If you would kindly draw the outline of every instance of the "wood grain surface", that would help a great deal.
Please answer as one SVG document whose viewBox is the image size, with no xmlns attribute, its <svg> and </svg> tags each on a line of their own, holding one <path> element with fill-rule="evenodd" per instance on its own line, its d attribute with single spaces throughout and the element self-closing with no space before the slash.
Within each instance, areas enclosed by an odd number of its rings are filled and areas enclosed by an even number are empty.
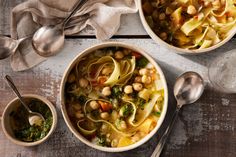
<svg viewBox="0 0 236 157">
<path fill-rule="evenodd" d="M 163 132 L 168 124 L 175 107 L 175 102 L 173 97 L 172 88 L 176 77 L 182 73 L 190 70 L 195 71 L 201 74 L 206 82 L 206 89 L 200 100 L 193 104 L 184 107 L 165 147 L 161 156 L 166 157 L 236 157 L 236 94 L 223 94 L 215 91 L 211 86 L 208 79 L 207 67 L 214 58 L 225 52 L 236 48 L 236 38 L 231 39 L 228 43 L 214 51 L 203 55 L 190 56 L 180 55 L 157 44 L 147 36 L 142 26 L 137 14 L 127 16 L 122 18 L 122 26 L 116 36 L 110 41 L 118 41 L 128 43 L 141 47 L 152 56 L 161 66 L 167 79 L 169 91 L 169 103 L 167 115 L 161 128 L 153 138 L 139 148 L 129 151 L 121 153 L 106 153 L 91 148 L 87 146 L 74 137 L 67 127 L 64 121 L 60 110 L 59 89 L 61 78 L 66 68 L 73 59 L 77 55 L 83 50 L 91 46 L 100 42 L 90 36 L 93 32 L 85 30 L 84 34 L 77 37 L 67 37 L 65 46 L 61 53 L 54 57 L 51 57 L 46 61 L 36 67 L 24 72 L 12 72 L 8 59 L 0 61 L 0 116 L 6 104 L 15 97 L 3 79 L 4 75 L 9 74 L 14 80 L 22 93 L 32 93 L 44 96 L 54 103 L 57 108 L 59 119 L 58 127 L 52 137 L 44 144 L 34 147 L 29 148 L 17 146 L 9 141 L 2 132 L 2 128 L 0 126 L 0 156 L 3 157 L 82 157 L 149 157 L 157 144 L 159 137 Z M 17 4 L 22 2 L 22 0 L 0 0 L 0 34 L 9 35 L 9 19 L 10 9 Z M 129 25 L 131 18 L 134 25 Z"/>
</svg>

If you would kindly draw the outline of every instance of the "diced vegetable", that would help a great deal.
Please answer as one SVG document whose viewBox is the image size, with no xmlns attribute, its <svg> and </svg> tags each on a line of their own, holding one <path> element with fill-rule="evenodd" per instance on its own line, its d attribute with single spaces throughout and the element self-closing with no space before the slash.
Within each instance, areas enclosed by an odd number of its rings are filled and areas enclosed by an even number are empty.
<svg viewBox="0 0 236 157">
<path fill-rule="evenodd" d="M 144 132 L 142 133 L 148 134 L 151 130 L 150 131 L 151 125 L 153 125 L 156 123 L 152 120 L 154 119 L 148 118 L 139 126 L 139 131 Z"/>
<path fill-rule="evenodd" d="M 137 63 L 137 67 L 143 68 L 147 66 L 146 65 L 150 62 L 144 57 L 141 57 L 140 59 L 136 61 Z"/>
<path fill-rule="evenodd" d="M 117 148 L 118 147 L 122 147 L 127 146 L 133 144 L 132 140 L 130 139 L 132 138 L 126 137 L 122 137 L 119 141 Z"/>
<path fill-rule="evenodd" d="M 132 57 L 133 56 L 137 59 L 139 59 L 143 56 L 141 54 L 136 52 L 132 51 L 131 55 L 132 53 Z"/>
<path fill-rule="evenodd" d="M 146 89 L 144 89 L 138 93 L 138 96 L 143 99 L 147 101 L 149 100 L 151 94 L 150 90 Z"/>
<path fill-rule="evenodd" d="M 100 105 L 102 109 L 102 111 L 110 111 L 112 108 L 112 104 L 107 102 L 99 101 L 98 102 Z"/>
<path fill-rule="evenodd" d="M 176 27 L 181 24 L 182 20 L 183 20 L 181 15 L 182 11 L 182 7 L 180 7 L 174 11 L 171 15 L 171 19 L 174 24 Z"/>
</svg>

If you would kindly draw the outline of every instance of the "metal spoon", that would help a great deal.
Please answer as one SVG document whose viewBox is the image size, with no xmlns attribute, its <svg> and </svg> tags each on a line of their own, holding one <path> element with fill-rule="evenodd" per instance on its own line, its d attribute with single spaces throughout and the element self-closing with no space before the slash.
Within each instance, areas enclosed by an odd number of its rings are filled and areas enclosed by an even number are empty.
<svg viewBox="0 0 236 157">
<path fill-rule="evenodd" d="M 159 157 L 169 135 L 173 127 L 178 116 L 178 114 L 182 106 L 184 105 L 193 103 L 199 99 L 202 94 L 204 90 L 204 82 L 201 76 L 195 72 L 186 72 L 177 78 L 177 79 L 174 86 L 174 95 L 177 102 L 177 106 L 174 114 L 169 125 L 164 133 L 161 138 L 151 157 Z"/>
<path fill-rule="evenodd" d="M 6 75 L 5 78 L 9 86 L 10 87 L 11 87 L 15 94 L 19 99 L 21 103 L 25 108 L 28 112 L 28 116 L 29 124 L 32 125 L 41 125 L 43 121 L 45 121 L 44 117 L 40 114 L 41 113 L 31 111 L 27 104 L 24 101 L 22 97 L 14 84 L 14 83 L 10 76 Z"/>
<path fill-rule="evenodd" d="M 65 39 L 64 33 L 64 29 L 65 25 L 69 20 L 72 15 L 76 13 L 76 11 L 82 7 L 88 0 L 78 0 L 78 1 L 75 5 L 75 6 L 69 16 L 65 18 L 65 20 L 61 23 L 57 25 L 52 25 L 44 26 L 37 30 L 34 35 L 32 41 L 33 46 L 39 55 L 47 57 L 47 56 L 51 56 L 55 54 L 63 47 L 64 43 L 64 37 Z"/>
<path fill-rule="evenodd" d="M 27 37 L 23 38 L 16 40 L 15 40 L 11 38 L 3 36 L 0 36 L 0 60 L 4 59 L 8 57 L 15 52 L 20 44 L 21 43 L 26 39 L 30 37 Z"/>
</svg>

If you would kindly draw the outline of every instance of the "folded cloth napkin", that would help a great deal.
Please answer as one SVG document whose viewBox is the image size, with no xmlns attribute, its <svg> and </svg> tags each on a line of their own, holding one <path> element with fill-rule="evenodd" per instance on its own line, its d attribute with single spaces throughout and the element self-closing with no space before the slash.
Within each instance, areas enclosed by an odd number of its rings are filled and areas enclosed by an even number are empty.
<svg viewBox="0 0 236 157">
<path fill-rule="evenodd" d="M 37 29 L 44 25 L 55 25 L 63 21 L 64 18 L 69 15 L 70 11 L 78 0 L 29 0 L 25 2 L 18 5 L 12 10 L 11 21 L 11 38 L 18 39 L 29 35 L 29 38 L 20 44 L 18 50 L 11 57 L 11 66 L 14 71 L 21 71 L 29 69 L 42 62 L 46 60 L 47 58 L 38 55 L 33 48 L 31 42 L 32 42 L 30 36 L 32 36 Z M 138 11 L 137 6 L 138 0 L 89 0 L 85 5 L 74 14 L 65 27 L 65 34 L 70 35 L 78 33 L 82 30 L 88 26 L 90 26 L 94 29 L 97 39 L 102 40 L 108 39 L 114 35 L 117 31 L 120 25 L 120 17 L 122 14 L 135 13 Z"/>
</svg>

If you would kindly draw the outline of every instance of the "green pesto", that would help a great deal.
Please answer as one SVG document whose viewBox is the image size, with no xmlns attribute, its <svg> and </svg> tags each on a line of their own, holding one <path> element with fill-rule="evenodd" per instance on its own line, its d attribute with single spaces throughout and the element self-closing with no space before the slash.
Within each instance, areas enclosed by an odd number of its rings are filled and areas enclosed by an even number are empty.
<svg viewBox="0 0 236 157">
<path fill-rule="evenodd" d="M 53 121 L 52 114 L 48 106 L 41 101 L 34 99 L 32 99 L 28 104 L 29 107 L 32 111 L 37 112 L 42 114 L 45 119 L 45 121 L 41 124 L 43 125 L 37 126 L 35 125 L 31 126 L 28 121 L 28 114 L 24 107 L 21 105 L 15 110 L 17 111 L 13 111 L 10 115 L 12 118 L 12 122 L 13 126 L 12 127 L 16 138 L 22 141 L 28 142 L 32 142 L 37 141 L 43 138 L 47 135 L 50 130 Z"/>
</svg>

